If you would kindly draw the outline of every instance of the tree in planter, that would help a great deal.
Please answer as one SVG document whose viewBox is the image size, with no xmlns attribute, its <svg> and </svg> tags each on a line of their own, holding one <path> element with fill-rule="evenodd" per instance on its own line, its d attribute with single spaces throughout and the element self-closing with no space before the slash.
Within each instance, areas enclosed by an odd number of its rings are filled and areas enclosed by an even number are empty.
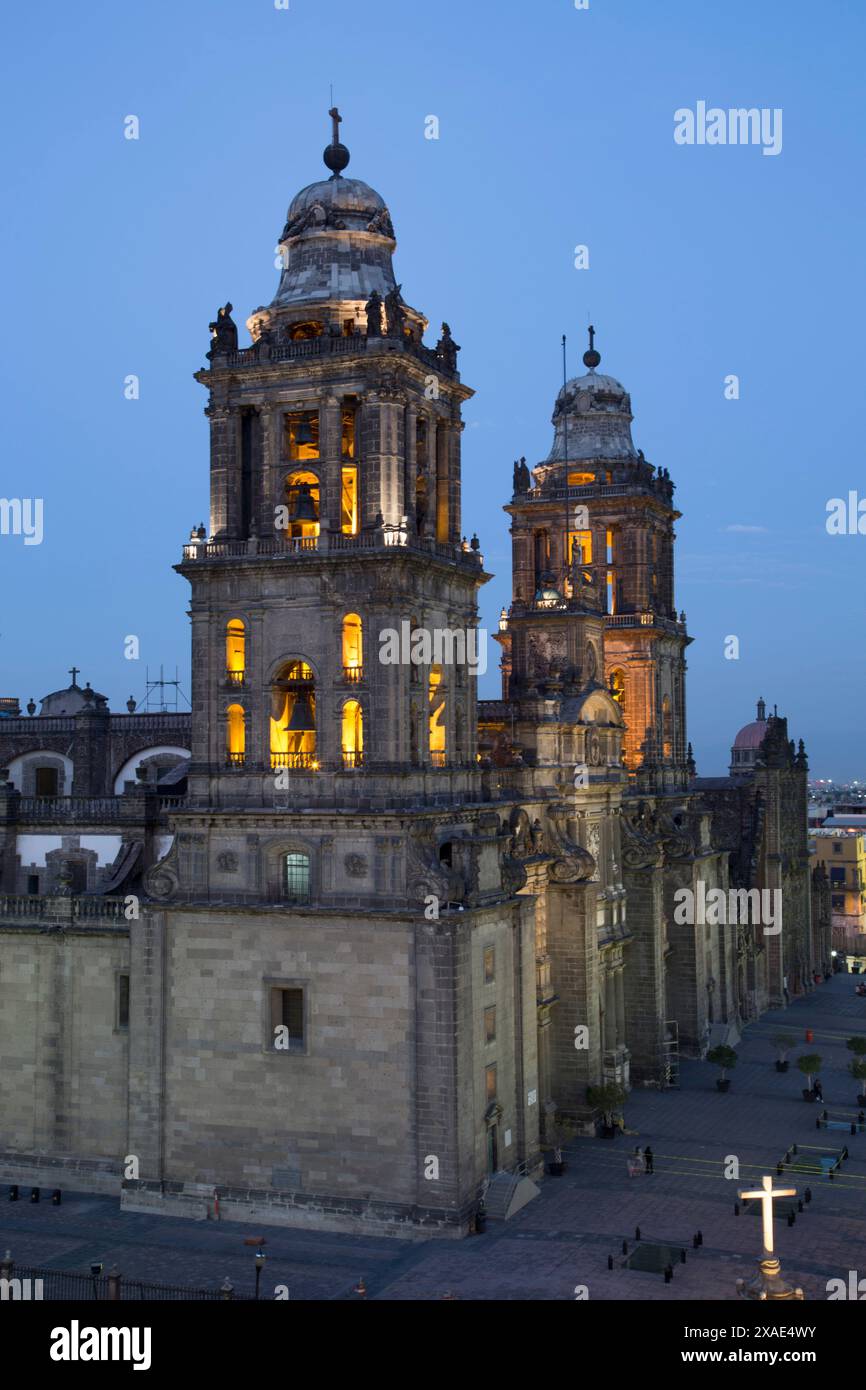
<svg viewBox="0 0 866 1390">
<path fill-rule="evenodd" d="M 852 1075 L 859 1083 L 858 1101 L 862 1102 L 863 1099 L 866 1094 L 866 1057 L 856 1057 L 849 1064 L 849 1070 Z"/>
<path fill-rule="evenodd" d="M 798 1039 L 790 1033 L 780 1032 L 773 1035 L 770 1040 L 772 1044 L 777 1050 L 778 1054 L 777 1061 L 777 1068 L 781 1070 L 787 1068 L 788 1054 L 795 1045 Z"/>
<path fill-rule="evenodd" d="M 859 1036 L 855 1035 L 847 1040 L 846 1045 L 849 1050 L 858 1058 L 866 1057 L 866 1037 Z"/>
<path fill-rule="evenodd" d="M 810 1094 L 814 1091 L 814 1080 L 820 1070 L 822 1063 L 822 1057 L 817 1054 L 806 1054 L 801 1056 L 797 1060 L 797 1066 L 806 1077 L 808 1081 L 808 1090 Z"/>
<path fill-rule="evenodd" d="M 614 1118 L 617 1111 L 621 1110 L 625 1102 L 627 1093 L 624 1087 L 617 1083 L 611 1082 L 596 1086 L 589 1086 L 586 1093 L 587 1103 L 602 1113 L 604 1128 L 609 1131 L 614 1128 Z"/>
<path fill-rule="evenodd" d="M 734 1049 L 726 1045 L 718 1045 L 706 1053 L 706 1060 L 720 1069 L 720 1076 L 717 1081 L 724 1084 L 727 1080 L 726 1072 L 736 1066 L 738 1058 Z M 727 1089 L 723 1084 L 719 1089 Z"/>
</svg>

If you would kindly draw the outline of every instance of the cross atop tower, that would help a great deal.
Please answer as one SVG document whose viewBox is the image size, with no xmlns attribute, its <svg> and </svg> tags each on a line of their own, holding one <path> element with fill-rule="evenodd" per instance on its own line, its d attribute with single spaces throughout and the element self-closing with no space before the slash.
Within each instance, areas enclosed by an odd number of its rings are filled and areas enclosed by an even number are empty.
<svg viewBox="0 0 866 1390">
<path fill-rule="evenodd" d="M 599 365 L 602 358 L 594 346 L 595 333 L 596 331 L 593 325 L 589 325 L 588 331 L 589 335 L 589 349 L 584 353 L 583 360 L 584 363 L 591 372 Z"/>
<path fill-rule="evenodd" d="M 69 673 L 72 677 L 72 685 L 75 686 L 76 684 L 77 675 L 79 674 L 79 668 L 73 666 L 69 671 Z"/>
<path fill-rule="evenodd" d="M 332 106 L 328 113 L 332 121 L 332 143 L 326 147 L 323 153 L 323 158 L 326 165 L 332 172 L 332 178 L 339 178 L 343 169 L 347 166 L 350 160 L 350 154 L 346 146 L 341 143 L 339 126 L 343 120 L 336 106 Z"/>
<path fill-rule="evenodd" d="M 339 132 L 339 127 L 343 119 L 340 115 L 337 107 L 333 106 L 328 113 L 332 120 L 332 145 L 335 146 L 340 143 Z"/>
</svg>

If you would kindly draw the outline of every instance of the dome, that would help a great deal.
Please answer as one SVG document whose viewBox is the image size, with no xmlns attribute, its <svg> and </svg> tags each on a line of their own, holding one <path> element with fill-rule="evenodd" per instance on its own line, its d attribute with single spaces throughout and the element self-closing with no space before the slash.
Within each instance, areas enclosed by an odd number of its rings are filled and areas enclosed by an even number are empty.
<svg viewBox="0 0 866 1390">
<path fill-rule="evenodd" d="M 632 414 L 629 392 L 616 378 L 596 372 L 601 357 L 592 347 L 583 357 L 589 369 L 585 374 L 567 381 L 557 395 L 552 419 L 555 430 L 554 442 L 546 462 L 555 463 L 601 459 L 638 459 L 631 435 Z"/>
<path fill-rule="evenodd" d="M 320 305 L 332 301 L 366 302 L 375 290 L 384 298 L 396 287 L 391 258 L 395 245 L 394 231 L 388 209 L 381 195 L 362 180 L 345 177 L 342 172 L 351 159 L 347 148 L 338 142 L 339 113 L 333 108 L 334 133 L 332 143 L 324 152 L 325 165 L 334 171 L 330 178 L 319 180 L 302 188 L 291 201 L 278 243 L 283 266 L 277 292 L 269 308 L 276 310 Z"/>
<path fill-rule="evenodd" d="M 304 229 L 295 225 L 308 220 L 308 216 L 318 205 L 325 211 L 322 226 L 345 222 L 345 229 L 368 230 L 368 224 L 377 214 L 388 211 L 383 198 L 367 184 L 357 179 L 334 176 L 332 178 L 311 183 L 300 191 L 291 202 L 287 213 L 286 224 L 281 237 L 281 243 L 294 235 L 299 235 Z M 311 221 L 311 230 L 321 230 L 314 211 Z"/>
<path fill-rule="evenodd" d="M 756 751 L 762 744 L 768 730 L 768 721 L 766 717 L 766 706 L 762 697 L 757 704 L 756 719 L 739 730 L 732 746 L 732 751 Z"/>
<path fill-rule="evenodd" d="M 767 733 L 768 721 L 764 720 L 757 720 L 746 725 L 738 732 L 732 745 L 733 749 L 738 751 L 757 750 L 762 743 Z"/>
<path fill-rule="evenodd" d="M 40 702 L 40 716 L 71 716 L 86 708 L 104 710 L 108 710 L 108 697 L 91 689 L 89 682 L 81 689 L 74 679 L 72 684 L 65 689 L 53 692 L 43 697 Z"/>
</svg>

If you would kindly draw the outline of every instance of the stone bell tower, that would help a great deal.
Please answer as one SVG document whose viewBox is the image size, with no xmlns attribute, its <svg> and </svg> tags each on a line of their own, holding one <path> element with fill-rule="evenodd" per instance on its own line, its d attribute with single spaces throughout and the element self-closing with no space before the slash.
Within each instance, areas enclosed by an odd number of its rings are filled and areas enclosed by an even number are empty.
<svg viewBox="0 0 866 1390">
<path fill-rule="evenodd" d="M 280 804 L 289 790 L 293 806 L 334 799 L 334 775 L 340 799 L 393 800 L 397 769 L 401 794 L 423 795 L 431 770 L 440 796 L 444 770 L 450 795 L 464 795 L 475 785 L 475 667 L 450 658 L 449 643 L 463 644 L 476 622 L 478 587 L 485 581 L 477 542 L 460 542 L 461 406 L 472 393 L 459 379 L 456 346 L 445 323 L 435 349 L 422 344 L 427 318 L 405 302 L 393 271 L 394 232 L 386 203 L 367 183 L 343 176 L 350 154 L 338 138 L 340 116 L 333 111 L 334 138 L 323 155 L 331 177 L 305 187 L 292 201 L 279 243 L 283 269 L 274 299 L 247 319 L 253 345 L 240 350 L 229 304 L 213 323 L 209 366 L 196 377 L 208 389 L 211 432 L 211 515 L 209 535 L 193 535 L 178 569 L 192 582 L 194 743 L 190 782 L 192 798 L 203 805 Z M 407 660 L 415 629 L 458 634 L 445 640 L 444 660 L 419 637 Z"/>
<path fill-rule="evenodd" d="M 484 1176 L 539 1160 L 532 905 L 512 855 L 507 819 L 485 803 L 477 754 L 477 590 L 486 580 L 478 541 L 460 538 L 461 406 L 471 394 L 457 372 L 457 345 L 445 323 L 435 347 L 424 346 L 425 317 L 405 301 L 393 273 L 394 232 L 386 203 L 368 184 L 343 175 L 349 159 L 333 109 L 333 139 L 323 155 L 330 175 L 295 196 L 279 239 L 282 268 L 275 298 L 248 318 L 251 346 L 240 347 L 230 303 L 214 319 L 208 367 L 196 374 L 208 391 L 211 432 L 211 520 L 192 534 L 177 569 L 192 585 L 192 733 L 188 799 L 172 820 L 172 848 L 146 875 L 145 929 L 134 938 L 131 994 L 137 1045 L 154 1063 L 136 1070 L 130 1094 L 131 1150 L 141 1157 L 142 1183 L 129 1186 L 126 1205 L 170 1205 L 179 1184 L 220 1186 L 221 1209 L 247 1212 L 255 1188 L 261 1219 L 344 1228 L 466 1231 Z"/>
</svg>

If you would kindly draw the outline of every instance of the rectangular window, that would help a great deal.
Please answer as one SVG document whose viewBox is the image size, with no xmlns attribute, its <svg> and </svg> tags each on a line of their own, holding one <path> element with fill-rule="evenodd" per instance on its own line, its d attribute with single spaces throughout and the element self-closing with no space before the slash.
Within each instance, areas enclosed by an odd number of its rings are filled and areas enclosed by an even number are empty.
<svg viewBox="0 0 866 1390">
<path fill-rule="evenodd" d="M 295 986 L 281 986 L 270 988 L 270 1034 L 268 1040 L 268 1050 L 295 1052 L 305 1051 L 305 1009 L 304 988 Z"/>
<path fill-rule="evenodd" d="M 310 865 L 309 856 L 300 853 L 287 855 L 285 861 L 285 892 L 288 901 L 303 902 L 309 901 L 310 873 Z"/>
<path fill-rule="evenodd" d="M 58 769 L 50 767 L 37 767 L 35 774 L 35 793 L 37 797 L 52 797 L 58 795 Z"/>
<path fill-rule="evenodd" d="M 497 1094 L 496 1073 L 497 1069 L 495 1064 L 485 1067 L 485 1095 L 487 1103 L 494 1101 Z"/>
<path fill-rule="evenodd" d="M 832 907 L 834 910 L 841 911 L 844 909 L 844 898 L 841 896 L 832 896 Z"/>
<path fill-rule="evenodd" d="M 830 874 L 831 883 L 836 884 L 844 884 L 846 875 L 845 867 L 831 867 Z"/>
<path fill-rule="evenodd" d="M 39 891 L 39 875 L 28 875 L 27 882 L 27 893 L 31 895 L 38 895 Z"/>
<path fill-rule="evenodd" d="M 343 459 L 353 460 L 356 456 L 356 413 L 354 409 L 344 409 L 342 413 L 341 454 Z"/>
<path fill-rule="evenodd" d="M 842 854 L 842 846 L 841 842 L 833 842 L 833 852 L 838 854 Z"/>
<path fill-rule="evenodd" d="M 128 1029 L 129 1023 L 130 988 L 130 977 L 128 973 L 120 973 L 117 977 L 117 1029 L 122 1030 Z"/>
<path fill-rule="evenodd" d="M 287 431 L 287 444 L 286 453 L 290 459 L 299 461 L 319 459 L 320 455 L 319 448 L 319 416 L 317 411 L 291 412 L 287 417 L 286 425 Z"/>
<path fill-rule="evenodd" d="M 484 1009 L 484 1020 L 485 1042 L 488 1044 L 494 1042 L 496 1038 L 496 1007 L 492 1006 Z"/>
<path fill-rule="evenodd" d="M 576 530 L 568 533 L 568 562 L 570 566 L 576 558 L 577 547 L 580 547 L 580 562 L 588 565 L 592 563 L 592 532 L 588 530 Z"/>
<path fill-rule="evenodd" d="M 487 984 L 493 983 L 495 979 L 495 947 L 489 947 L 484 950 L 483 960 L 484 976 L 484 983 Z"/>
<path fill-rule="evenodd" d="M 358 511 L 358 472 L 357 467 L 342 467 L 341 472 L 341 533 L 349 535 L 357 535 L 359 530 Z"/>
</svg>

